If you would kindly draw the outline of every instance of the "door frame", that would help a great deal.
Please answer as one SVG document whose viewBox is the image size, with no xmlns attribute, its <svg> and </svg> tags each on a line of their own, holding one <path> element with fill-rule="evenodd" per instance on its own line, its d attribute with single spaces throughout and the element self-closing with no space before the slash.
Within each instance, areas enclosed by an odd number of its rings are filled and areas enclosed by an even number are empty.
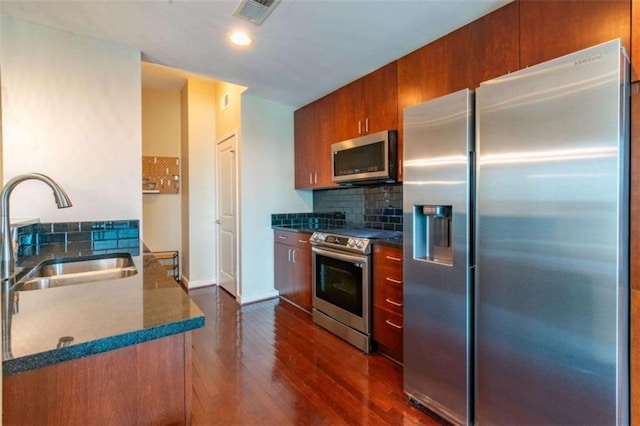
<svg viewBox="0 0 640 426">
<path fill-rule="evenodd" d="M 240 156 L 240 142 L 239 131 L 236 127 L 231 132 L 224 135 L 216 140 L 216 147 L 214 151 L 215 155 L 216 173 L 215 198 L 216 202 L 215 212 L 216 220 L 219 216 L 219 197 L 218 186 L 219 182 L 218 151 L 218 145 L 232 138 L 235 151 L 235 209 L 235 233 L 236 239 L 235 243 L 236 283 L 235 300 L 240 303 L 242 290 L 241 281 L 241 270 L 240 243 L 241 239 L 240 220 L 241 215 L 240 194 L 240 178 L 239 174 Z M 216 223 L 216 283 L 220 287 L 220 259 L 219 234 L 219 225 Z"/>
</svg>

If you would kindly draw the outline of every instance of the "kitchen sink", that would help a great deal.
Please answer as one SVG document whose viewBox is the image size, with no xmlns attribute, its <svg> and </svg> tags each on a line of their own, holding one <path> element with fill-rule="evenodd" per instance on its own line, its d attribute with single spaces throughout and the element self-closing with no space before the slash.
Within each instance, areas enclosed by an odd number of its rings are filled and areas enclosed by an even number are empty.
<svg viewBox="0 0 640 426">
<path fill-rule="evenodd" d="M 137 270 L 130 254 L 124 253 L 83 257 L 62 258 L 43 261 L 17 282 L 15 291 L 25 291 L 42 289 L 116 279 L 128 277 L 137 274 Z"/>
</svg>

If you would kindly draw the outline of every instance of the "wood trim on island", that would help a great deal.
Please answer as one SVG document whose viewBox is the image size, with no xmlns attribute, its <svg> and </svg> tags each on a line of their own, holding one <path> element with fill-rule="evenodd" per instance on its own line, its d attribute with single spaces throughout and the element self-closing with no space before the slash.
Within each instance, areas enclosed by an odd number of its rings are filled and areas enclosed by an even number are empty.
<svg viewBox="0 0 640 426">
<path fill-rule="evenodd" d="M 191 380 L 191 332 L 186 332 L 38 369 L 3 377 L 3 425 L 38 425 L 53 424 L 76 425 L 123 425 L 127 424 L 164 425 L 175 425 L 190 424 L 191 418 L 192 385 Z"/>
</svg>

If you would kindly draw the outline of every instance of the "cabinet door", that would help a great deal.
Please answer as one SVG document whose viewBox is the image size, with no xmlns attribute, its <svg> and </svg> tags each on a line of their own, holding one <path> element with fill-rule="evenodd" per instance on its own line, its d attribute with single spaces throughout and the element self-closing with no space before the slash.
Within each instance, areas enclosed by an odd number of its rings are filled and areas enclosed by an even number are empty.
<svg viewBox="0 0 640 426">
<path fill-rule="evenodd" d="M 293 300 L 298 306 L 311 313 L 312 307 L 312 286 L 311 263 L 311 251 L 310 247 L 304 248 L 298 247 L 294 249 L 292 261 L 293 265 L 292 284 L 294 293 Z"/>
<path fill-rule="evenodd" d="M 334 136 L 335 130 L 335 120 L 336 114 L 334 108 L 333 98 L 329 95 L 322 98 L 316 101 L 315 121 L 316 125 L 316 139 L 314 147 L 314 188 L 336 187 L 337 185 L 332 182 L 332 163 L 331 144 L 337 142 Z"/>
<path fill-rule="evenodd" d="M 519 48 L 519 10 L 520 2 L 513 2 L 453 32 L 447 36 L 448 51 L 449 93 L 467 88 L 474 89 L 483 81 L 520 69 Z M 542 31 L 544 26 L 538 23 Z"/>
<path fill-rule="evenodd" d="M 402 316 L 378 307 L 374 307 L 373 328 L 373 339 L 382 346 L 381 350 L 399 362 L 403 362 L 403 318 Z"/>
<path fill-rule="evenodd" d="M 616 0 L 548 1 L 523 0 L 519 1 L 520 11 L 521 67 L 525 67 L 533 65 L 617 38 L 621 38 L 623 46 L 629 49 L 630 45 L 630 31 L 631 9 L 629 0 L 620 1 Z"/>
<path fill-rule="evenodd" d="M 293 301 L 294 299 L 295 290 L 292 284 L 292 266 L 291 259 L 293 247 L 289 245 L 276 242 L 274 245 L 274 271 L 275 287 L 279 292 L 281 297 Z"/>
<path fill-rule="evenodd" d="M 338 142 L 360 136 L 364 134 L 364 114 L 363 85 L 362 78 L 342 87 L 330 95 L 332 97 L 335 110 L 334 133 L 334 139 L 332 143 Z"/>
<path fill-rule="evenodd" d="M 398 128 L 398 142 L 399 180 L 403 181 L 403 109 L 443 95 L 447 93 L 448 87 L 447 56 L 447 38 L 441 38 L 421 48 L 398 60 L 397 80 Z"/>
<path fill-rule="evenodd" d="M 373 133 L 384 130 L 393 130 L 397 129 L 398 123 L 397 64 L 397 60 L 371 73 L 362 79 L 363 92 L 364 96 L 364 125 L 363 133 Z"/>
<path fill-rule="evenodd" d="M 295 189 L 301 189 L 313 187 L 313 174 L 315 171 L 315 160 L 314 153 L 316 141 L 315 102 L 299 109 L 294 112 L 294 144 L 295 178 Z"/>
</svg>

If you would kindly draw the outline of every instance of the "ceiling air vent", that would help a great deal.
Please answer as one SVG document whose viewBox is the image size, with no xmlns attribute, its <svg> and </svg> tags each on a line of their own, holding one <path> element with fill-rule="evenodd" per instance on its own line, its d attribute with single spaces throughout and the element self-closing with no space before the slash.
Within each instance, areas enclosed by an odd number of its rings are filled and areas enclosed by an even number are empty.
<svg viewBox="0 0 640 426">
<path fill-rule="evenodd" d="M 281 0 L 242 0 L 235 10 L 233 15 L 248 20 L 257 25 L 261 25 L 268 16 Z"/>
</svg>

